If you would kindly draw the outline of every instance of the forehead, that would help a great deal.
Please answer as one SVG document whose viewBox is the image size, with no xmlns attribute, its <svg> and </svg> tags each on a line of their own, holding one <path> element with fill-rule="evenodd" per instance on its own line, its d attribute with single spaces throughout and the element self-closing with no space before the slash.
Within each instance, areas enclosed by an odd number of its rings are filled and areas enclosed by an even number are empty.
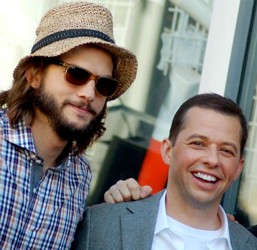
<svg viewBox="0 0 257 250">
<path fill-rule="evenodd" d="M 241 126 L 240 121 L 238 117 L 225 114 L 209 109 L 197 107 L 192 107 L 194 108 L 189 109 L 185 117 L 184 129 L 181 131 L 187 131 L 187 133 L 196 133 L 205 134 L 209 137 L 213 137 L 213 136 L 233 139 L 236 142 L 240 143 L 241 133 Z"/>
<path fill-rule="evenodd" d="M 108 55 L 108 56 L 112 57 L 112 53 L 106 49 L 102 47 L 92 44 L 87 44 L 85 45 L 80 45 L 73 48 L 67 52 L 62 55 L 62 57 L 71 57 L 75 55 L 80 55 L 82 53 L 94 53 L 96 52 Z"/>
<path fill-rule="evenodd" d="M 87 69 L 93 73 L 97 75 L 112 75 L 114 68 L 113 59 L 111 54 L 105 50 L 100 47 L 94 46 L 85 45 L 81 45 L 81 46 L 76 47 L 61 56 L 61 60 L 62 60 L 67 63 L 76 65 Z"/>
</svg>

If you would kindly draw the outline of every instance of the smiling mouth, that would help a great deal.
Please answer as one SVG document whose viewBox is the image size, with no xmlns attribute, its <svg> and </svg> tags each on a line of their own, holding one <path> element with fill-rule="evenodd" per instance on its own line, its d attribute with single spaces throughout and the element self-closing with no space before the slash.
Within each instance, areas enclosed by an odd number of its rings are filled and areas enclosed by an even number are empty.
<svg viewBox="0 0 257 250">
<path fill-rule="evenodd" d="M 211 175 L 206 174 L 199 172 L 195 173 L 192 174 L 197 178 L 202 180 L 206 182 L 216 183 L 217 182 L 217 178 Z"/>
</svg>

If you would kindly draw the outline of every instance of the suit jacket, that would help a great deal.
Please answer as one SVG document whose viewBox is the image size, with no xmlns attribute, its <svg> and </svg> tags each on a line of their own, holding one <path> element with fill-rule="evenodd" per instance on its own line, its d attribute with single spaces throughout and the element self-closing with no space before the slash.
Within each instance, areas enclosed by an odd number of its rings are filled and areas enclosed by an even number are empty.
<svg viewBox="0 0 257 250">
<path fill-rule="evenodd" d="M 158 193 L 158 194 L 142 200 L 115 204 L 102 204 L 87 208 L 86 211 L 85 217 L 81 224 L 79 225 L 72 248 L 78 250 L 150 250 L 152 244 L 159 205 L 162 192 Z M 231 242 L 233 250 L 257 250 L 257 239 L 247 230 L 242 226 L 240 224 L 229 221 L 229 227 Z"/>
</svg>

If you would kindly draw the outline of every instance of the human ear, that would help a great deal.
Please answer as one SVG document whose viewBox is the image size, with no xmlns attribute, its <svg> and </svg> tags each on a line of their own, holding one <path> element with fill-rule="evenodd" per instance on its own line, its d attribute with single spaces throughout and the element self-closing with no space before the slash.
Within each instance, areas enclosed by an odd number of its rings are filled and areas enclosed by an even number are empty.
<svg viewBox="0 0 257 250">
<path fill-rule="evenodd" d="M 240 175 L 242 171 L 244 163 L 244 159 L 241 159 L 235 172 L 235 174 L 233 180 L 233 181 L 237 179 Z"/>
<path fill-rule="evenodd" d="M 31 67 L 26 70 L 26 77 L 27 81 L 32 88 L 36 89 L 40 87 L 40 85 L 42 74 L 41 70 L 38 69 L 34 67 Z"/>
<path fill-rule="evenodd" d="M 171 155 L 172 145 L 171 141 L 167 138 L 162 141 L 161 150 L 161 152 L 162 158 L 165 164 L 170 165 L 171 163 Z"/>
</svg>

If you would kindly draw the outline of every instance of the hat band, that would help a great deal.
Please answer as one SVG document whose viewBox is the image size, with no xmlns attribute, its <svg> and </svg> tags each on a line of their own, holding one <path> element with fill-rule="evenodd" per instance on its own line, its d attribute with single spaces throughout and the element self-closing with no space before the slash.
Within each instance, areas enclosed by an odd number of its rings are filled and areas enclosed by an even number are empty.
<svg viewBox="0 0 257 250">
<path fill-rule="evenodd" d="M 32 48 L 31 53 L 33 53 L 41 48 L 50 44 L 57 41 L 63 40 L 68 38 L 83 37 L 94 37 L 99 38 L 107 42 L 109 42 L 115 44 L 114 40 L 113 40 L 108 36 L 105 34 L 101 32 L 96 30 L 82 29 L 73 29 L 71 30 L 66 30 L 58 32 L 57 32 L 46 37 L 37 42 Z"/>
</svg>

